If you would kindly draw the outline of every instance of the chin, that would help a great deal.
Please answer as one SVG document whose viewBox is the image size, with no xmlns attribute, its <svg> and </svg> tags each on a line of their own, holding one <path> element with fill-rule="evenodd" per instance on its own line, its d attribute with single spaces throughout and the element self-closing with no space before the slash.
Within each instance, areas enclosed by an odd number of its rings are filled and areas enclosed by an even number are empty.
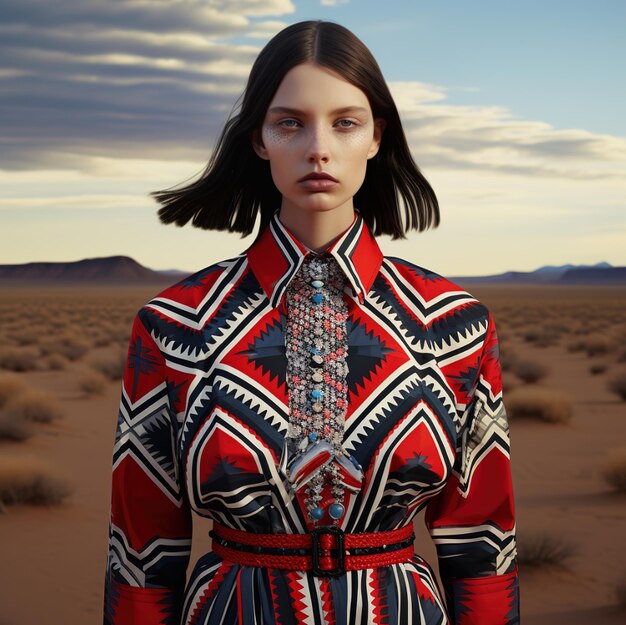
<svg viewBox="0 0 626 625">
<path fill-rule="evenodd" d="M 292 205 L 300 207 L 303 210 L 325 212 L 341 208 L 343 206 L 351 199 L 349 198 L 336 198 L 329 194 L 325 193 L 317 193 L 303 201 L 293 203 Z"/>
</svg>

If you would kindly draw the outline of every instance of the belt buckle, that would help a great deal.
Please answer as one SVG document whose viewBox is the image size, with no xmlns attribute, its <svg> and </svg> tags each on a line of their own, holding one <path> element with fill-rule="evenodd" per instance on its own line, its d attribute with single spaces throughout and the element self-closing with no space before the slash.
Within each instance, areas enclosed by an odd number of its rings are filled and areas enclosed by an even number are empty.
<svg viewBox="0 0 626 625">
<path fill-rule="evenodd" d="M 312 570 L 314 575 L 322 577 L 337 577 L 345 573 L 345 568 L 344 531 L 340 527 L 332 525 L 330 526 L 320 526 L 316 527 L 311 531 L 312 537 L 312 554 L 313 566 Z M 338 558 L 337 556 L 338 563 L 337 567 L 333 569 L 323 569 L 319 567 L 320 550 L 319 537 L 324 534 L 335 534 L 338 538 Z"/>
</svg>

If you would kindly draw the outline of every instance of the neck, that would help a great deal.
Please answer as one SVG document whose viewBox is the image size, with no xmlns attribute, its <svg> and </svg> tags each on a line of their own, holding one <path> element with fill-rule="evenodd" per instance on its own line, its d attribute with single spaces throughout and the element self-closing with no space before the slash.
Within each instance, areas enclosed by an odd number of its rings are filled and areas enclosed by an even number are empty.
<svg viewBox="0 0 626 625">
<path fill-rule="evenodd" d="M 280 210 L 278 216 L 281 223 L 302 243 L 320 255 L 351 226 L 354 216 L 354 209 L 351 202 L 345 205 L 329 211 L 305 211 L 300 208 L 290 208 L 283 205 Z"/>
</svg>

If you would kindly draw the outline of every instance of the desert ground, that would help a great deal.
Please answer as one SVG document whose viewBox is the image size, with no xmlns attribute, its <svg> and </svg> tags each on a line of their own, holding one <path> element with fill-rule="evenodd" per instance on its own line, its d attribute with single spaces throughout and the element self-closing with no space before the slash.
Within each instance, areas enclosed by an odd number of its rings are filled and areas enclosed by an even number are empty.
<svg viewBox="0 0 626 625">
<path fill-rule="evenodd" d="M 509 415 L 520 571 L 521 614 L 524 625 L 624 624 L 626 618 L 626 403 L 615 389 L 626 387 L 626 289 L 618 287 L 488 286 L 462 285 L 491 309 L 500 341 L 504 385 L 504 401 Z M 0 625 L 93 625 L 101 623 L 110 493 L 111 456 L 118 410 L 121 368 L 135 311 L 156 293 L 155 288 L 5 288 L 0 288 L 0 420 L 0 532 Z M 196 517 L 190 571 L 199 555 L 210 549 L 209 523 Z M 416 549 L 437 569 L 435 549 L 420 516 L 416 523 Z M 11 493 L 18 482 L 22 493 L 36 492 L 35 503 L 19 503 Z M 30 404 L 13 401 L 16 394 L 34 397 Z"/>
</svg>

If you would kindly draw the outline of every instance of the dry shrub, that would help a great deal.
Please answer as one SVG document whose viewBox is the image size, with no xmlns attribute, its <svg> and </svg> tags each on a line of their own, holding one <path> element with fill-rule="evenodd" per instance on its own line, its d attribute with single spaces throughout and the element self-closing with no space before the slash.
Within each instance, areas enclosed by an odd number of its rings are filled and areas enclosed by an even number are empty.
<svg viewBox="0 0 626 625">
<path fill-rule="evenodd" d="M 544 378 L 549 373 L 549 368 L 540 362 L 526 359 L 522 360 L 520 359 L 513 363 L 511 370 L 516 376 L 528 384 L 534 383 Z"/>
<path fill-rule="evenodd" d="M 22 457 L 16 458 L 0 457 L 0 509 L 4 509 L 4 506 L 21 503 L 36 505 L 48 505 L 59 504 L 71 493 L 71 489 L 67 481 L 51 474 L 50 469 L 39 461 L 32 458 Z"/>
<path fill-rule="evenodd" d="M 40 348 L 44 355 L 49 355 L 55 353 L 59 354 L 72 361 L 79 360 L 89 349 L 91 344 L 80 338 L 70 334 L 67 334 L 41 341 Z"/>
<path fill-rule="evenodd" d="M 521 334 L 524 341 L 532 343 L 537 347 L 546 347 L 554 345 L 559 342 L 560 335 L 552 329 L 547 327 L 542 328 L 528 329 Z"/>
<path fill-rule="evenodd" d="M 607 368 L 607 364 L 598 362 L 593 364 L 589 367 L 589 370 L 592 375 L 596 375 L 601 374 L 605 372 Z"/>
<path fill-rule="evenodd" d="M 49 355 L 46 361 L 49 369 L 52 370 L 62 370 L 66 369 L 68 361 L 65 357 L 58 353 L 54 353 Z"/>
<path fill-rule="evenodd" d="M 511 418 L 530 417 L 549 422 L 568 422 L 573 414 L 573 404 L 567 395 L 557 390 L 539 386 L 527 385 L 512 389 L 505 398 L 507 413 Z"/>
<path fill-rule="evenodd" d="M 0 368 L 15 371 L 28 371 L 37 369 L 37 365 L 40 357 L 39 350 L 31 346 L 20 347 L 10 346 L 0 348 Z"/>
<path fill-rule="evenodd" d="M 9 398 L 5 404 L 3 411 L 7 419 L 11 419 L 17 421 L 29 421 L 42 423 L 46 423 L 63 416 L 63 412 L 61 407 L 56 398 L 49 394 L 42 391 L 29 389 L 18 395 Z"/>
<path fill-rule="evenodd" d="M 613 343 L 610 338 L 604 335 L 589 335 L 583 338 L 580 338 L 568 344 L 568 351 L 584 351 L 587 355 L 591 357 L 599 355 L 605 355 L 613 349 Z"/>
<path fill-rule="evenodd" d="M 569 342 L 567 346 L 568 351 L 572 352 L 583 351 L 585 348 L 585 343 L 583 338 L 578 338 Z M 582 332 L 576 331 L 575 333 L 576 335 L 580 334 L 584 334 L 587 332 Z"/>
<path fill-rule="evenodd" d="M 107 357 L 102 357 L 94 360 L 90 363 L 93 368 L 103 374 L 111 380 L 121 380 L 123 376 L 127 358 L 127 349 L 123 350 L 117 350 L 115 354 Z"/>
<path fill-rule="evenodd" d="M 38 343 L 40 335 L 36 328 L 22 328 L 15 330 L 11 333 L 11 337 L 13 342 L 20 346 L 29 345 L 35 345 Z"/>
<path fill-rule="evenodd" d="M 110 335 L 104 333 L 94 337 L 92 342 L 95 347 L 107 347 L 112 343 Z"/>
<path fill-rule="evenodd" d="M 605 481 L 615 490 L 621 493 L 626 493 L 626 447 L 610 450 L 608 457 L 601 468 L 601 474 Z"/>
<path fill-rule="evenodd" d="M 77 382 L 80 390 L 90 395 L 93 394 L 101 394 L 105 392 L 109 382 L 108 378 L 100 372 L 90 368 L 83 371 L 77 378 Z"/>
<path fill-rule="evenodd" d="M 564 566 L 566 560 L 570 558 L 575 552 L 574 544 L 566 539 L 562 533 L 550 532 L 545 530 L 530 533 L 520 532 L 516 535 L 517 541 L 517 560 L 520 567 Z"/>
<path fill-rule="evenodd" d="M 621 369 L 614 374 L 612 378 L 607 381 L 607 388 L 612 392 L 617 394 L 622 400 L 622 401 L 626 401 L 626 369 Z"/>
<path fill-rule="evenodd" d="M 0 410 L 0 440 L 5 440 L 17 442 L 23 441 L 32 436 L 34 430 L 31 422 L 16 420 L 7 415 L 5 411 Z"/>
<path fill-rule="evenodd" d="M 0 372 L 0 408 L 2 408 L 9 399 L 26 391 L 27 386 L 23 379 L 14 373 L 4 372 Z"/>
</svg>

